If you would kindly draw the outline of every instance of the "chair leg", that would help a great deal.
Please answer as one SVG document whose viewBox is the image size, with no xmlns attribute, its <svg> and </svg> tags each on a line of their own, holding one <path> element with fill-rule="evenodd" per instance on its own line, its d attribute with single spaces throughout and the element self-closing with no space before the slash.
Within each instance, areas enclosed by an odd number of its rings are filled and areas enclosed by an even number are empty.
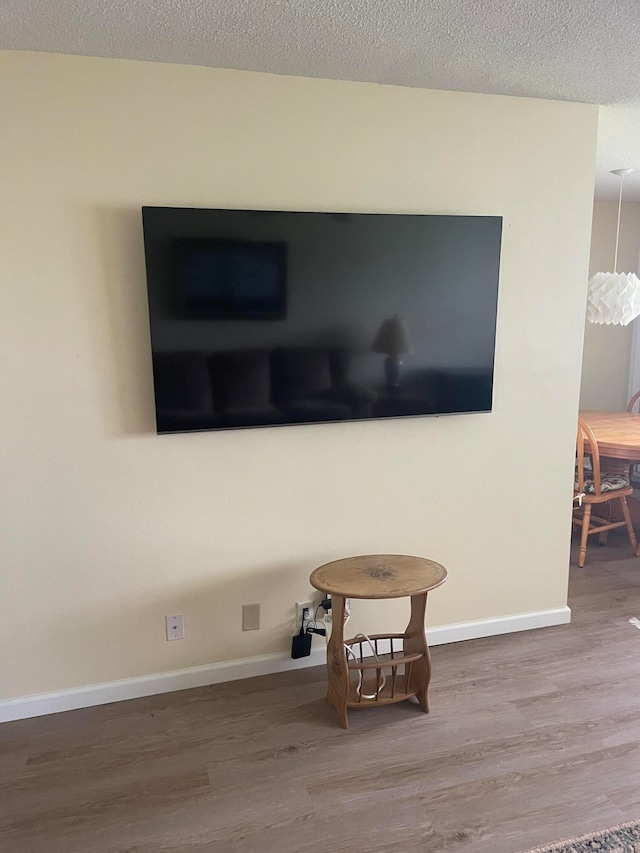
<svg viewBox="0 0 640 853">
<path fill-rule="evenodd" d="M 638 546 L 629 510 L 626 499 L 623 495 L 620 500 L 622 511 L 630 541 L 635 556 L 638 556 Z"/>
<path fill-rule="evenodd" d="M 591 505 L 587 503 L 584 507 L 582 522 L 578 567 L 582 568 L 585 564 L 588 535 L 590 525 Z"/>
</svg>

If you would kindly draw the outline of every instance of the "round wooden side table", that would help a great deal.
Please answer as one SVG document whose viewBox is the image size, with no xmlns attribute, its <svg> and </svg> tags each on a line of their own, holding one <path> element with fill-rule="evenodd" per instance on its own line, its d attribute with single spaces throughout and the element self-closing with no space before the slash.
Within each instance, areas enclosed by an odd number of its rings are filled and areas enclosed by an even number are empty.
<svg viewBox="0 0 640 853">
<path fill-rule="evenodd" d="M 335 708 L 343 729 L 348 727 L 347 709 L 376 706 L 403 701 L 415 696 L 424 712 L 429 713 L 427 693 L 431 675 L 431 664 L 425 629 L 425 616 L 428 592 L 445 582 L 448 571 L 441 565 L 425 558 L 403 555 L 363 555 L 333 561 L 314 570 L 309 580 L 313 587 L 332 596 L 332 630 L 327 646 L 328 702 Z M 350 640 L 344 641 L 345 599 L 385 599 L 398 597 L 411 597 L 411 617 L 405 632 L 400 634 L 359 635 Z"/>
</svg>

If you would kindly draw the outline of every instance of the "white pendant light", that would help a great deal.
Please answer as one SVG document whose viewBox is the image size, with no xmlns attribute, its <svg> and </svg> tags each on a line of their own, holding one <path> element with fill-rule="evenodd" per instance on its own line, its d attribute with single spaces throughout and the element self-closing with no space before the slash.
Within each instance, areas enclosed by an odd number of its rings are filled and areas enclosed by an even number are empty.
<svg viewBox="0 0 640 853">
<path fill-rule="evenodd" d="M 598 272 L 588 281 L 587 302 L 587 320 L 595 324 L 613 324 L 626 325 L 640 315 L 640 280 L 635 273 L 617 273 L 617 263 L 623 184 L 624 176 L 634 170 L 631 169 L 619 169 L 612 172 L 620 177 L 620 186 L 614 262 L 614 272 Z"/>
</svg>

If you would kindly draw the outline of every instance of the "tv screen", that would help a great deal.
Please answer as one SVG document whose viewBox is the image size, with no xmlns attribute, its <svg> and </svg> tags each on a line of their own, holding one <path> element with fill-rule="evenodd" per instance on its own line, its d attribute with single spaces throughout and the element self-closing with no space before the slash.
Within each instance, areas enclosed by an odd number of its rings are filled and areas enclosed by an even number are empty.
<svg viewBox="0 0 640 853">
<path fill-rule="evenodd" d="M 491 411 L 502 218 L 493 216 L 331 213 L 142 207 L 157 427 L 159 433 Z"/>
</svg>

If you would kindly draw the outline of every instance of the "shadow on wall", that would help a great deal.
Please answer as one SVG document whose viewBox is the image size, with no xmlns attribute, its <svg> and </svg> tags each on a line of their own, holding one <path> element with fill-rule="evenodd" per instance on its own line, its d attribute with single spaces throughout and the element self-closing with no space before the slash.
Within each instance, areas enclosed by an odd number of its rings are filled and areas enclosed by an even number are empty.
<svg viewBox="0 0 640 853">
<path fill-rule="evenodd" d="M 87 244 L 84 274 L 85 280 L 95 286 L 87 286 L 87 328 L 92 330 L 94 372 L 106 437 L 156 433 L 154 407 L 150 338 L 149 331 L 142 224 L 139 208 L 97 208 L 88 206 L 82 214 Z"/>
</svg>

